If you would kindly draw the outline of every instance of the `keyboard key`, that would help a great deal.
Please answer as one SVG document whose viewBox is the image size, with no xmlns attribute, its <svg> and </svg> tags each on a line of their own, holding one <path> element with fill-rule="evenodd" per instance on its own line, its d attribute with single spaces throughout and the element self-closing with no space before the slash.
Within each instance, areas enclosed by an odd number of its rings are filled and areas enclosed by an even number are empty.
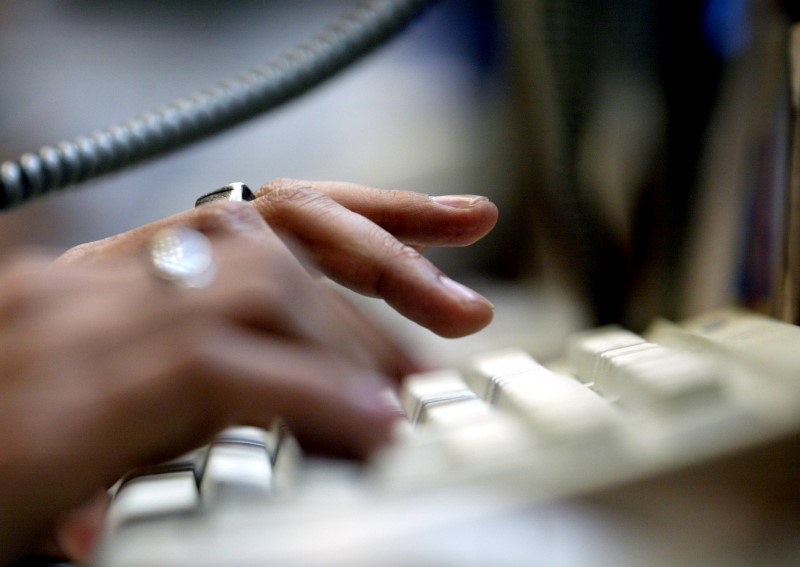
<svg viewBox="0 0 800 567">
<path fill-rule="evenodd" d="M 402 405 L 410 422 L 415 425 L 426 421 L 429 409 L 434 406 L 472 400 L 476 399 L 476 395 L 467 385 L 459 373 L 454 370 L 442 370 L 410 375 L 405 380 L 401 399 Z"/>
<path fill-rule="evenodd" d="M 550 372 L 545 369 L 528 353 L 521 349 L 511 348 L 481 354 L 472 357 L 467 361 L 465 373 L 468 385 L 477 395 L 488 402 L 493 403 L 497 388 L 502 384 L 514 379 L 513 376 L 526 372 L 535 371 Z"/>
<path fill-rule="evenodd" d="M 263 430 L 259 428 L 246 426 L 241 426 L 237 427 L 230 427 L 225 429 L 216 436 L 214 443 L 232 444 L 241 445 L 252 445 L 267 449 L 270 444 L 272 433 Z"/>
<path fill-rule="evenodd" d="M 271 454 L 272 474 L 272 491 L 273 495 L 287 494 L 293 491 L 298 481 L 299 473 L 302 467 L 303 453 L 299 443 L 284 422 L 280 419 L 275 422 L 271 432 L 275 440 L 275 447 Z"/>
<path fill-rule="evenodd" d="M 661 346 L 649 352 L 658 353 L 645 358 L 630 358 L 617 361 L 615 388 L 622 402 L 633 406 L 672 411 L 719 401 L 724 393 L 719 367 L 707 359 L 692 354 L 674 351 Z"/>
<path fill-rule="evenodd" d="M 515 375 L 515 379 L 502 383 L 496 396 L 496 404 L 498 408 L 516 415 L 528 423 L 539 436 L 545 439 L 556 440 L 606 437 L 618 424 L 615 413 L 606 401 L 584 385 L 571 378 L 563 376 L 541 369 Z"/>
<path fill-rule="evenodd" d="M 451 430 L 474 424 L 484 420 L 491 419 L 491 409 L 487 403 L 473 396 L 472 398 L 461 400 L 457 403 L 436 404 L 427 408 L 424 422 L 425 426 L 445 430 Z"/>
<path fill-rule="evenodd" d="M 606 401 L 574 379 L 556 374 L 541 365 L 526 352 L 520 349 L 507 349 L 475 356 L 469 360 L 466 371 L 468 383 L 489 403 L 521 418 L 540 436 L 551 439 L 594 437 L 606 434 L 616 425 L 613 414 Z"/>
<path fill-rule="evenodd" d="M 246 498 L 263 498 L 268 496 L 272 489 L 272 466 L 263 433 L 255 428 L 232 428 L 223 432 L 211 445 L 205 465 L 200 486 L 205 505 L 217 501 Z"/>
<path fill-rule="evenodd" d="M 206 460 L 208 448 L 207 445 L 188 452 L 172 460 L 145 467 L 140 467 L 128 472 L 118 483 L 119 486 L 141 476 L 155 475 L 168 473 L 189 471 L 193 474 L 196 482 L 199 485 L 202 475 L 202 471 Z"/>
<path fill-rule="evenodd" d="M 644 338 L 627 330 L 612 326 L 573 335 L 568 342 L 567 355 L 576 377 L 584 383 L 591 383 L 595 381 L 601 362 L 602 355 L 618 349 L 645 342 Z"/>
<path fill-rule="evenodd" d="M 664 350 L 657 345 L 647 342 L 642 342 L 606 351 L 600 354 L 591 383 L 593 389 L 607 396 L 614 397 L 619 396 L 619 387 L 617 383 L 620 367 L 637 361 L 656 359 L 665 355 Z"/>
<path fill-rule="evenodd" d="M 531 448 L 531 437 L 519 422 L 497 412 L 493 412 L 485 415 L 482 419 L 452 430 L 442 437 L 441 449 L 448 457 L 451 469 L 447 474 L 457 475 L 467 471 L 471 474 L 484 474 L 491 471 L 505 468 L 510 463 L 527 455 Z"/>
<path fill-rule="evenodd" d="M 800 327 L 738 308 L 726 308 L 699 316 L 685 323 L 683 328 L 692 334 L 705 339 L 728 358 L 758 369 L 761 374 L 783 380 L 796 385 L 800 379 Z"/>
<path fill-rule="evenodd" d="M 178 516 L 198 512 L 200 507 L 200 498 L 194 473 L 191 469 L 178 471 L 137 476 L 121 484 L 114 497 L 109 513 L 108 524 L 112 529 L 116 529 L 127 523 L 169 516 Z"/>
</svg>

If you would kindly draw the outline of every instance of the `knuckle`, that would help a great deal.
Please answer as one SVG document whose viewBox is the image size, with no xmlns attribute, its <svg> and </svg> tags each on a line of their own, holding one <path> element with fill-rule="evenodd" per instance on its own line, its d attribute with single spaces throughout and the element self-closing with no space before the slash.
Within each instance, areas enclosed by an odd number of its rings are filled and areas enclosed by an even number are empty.
<svg viewBox="0 0 800 567">
<path fill-rule="evenodd" d="M 319 191 L 307 185 L 296 184 L 296 185 L 279 187 L 269 193 L 268 198 L 274 202 L 284 202 L 289 204 L 306 203 L 322 196 Z"/>
<path fill-rule="evenodd" d="M 261 188 L 256 205 L 270 222 L 280 222 L 292 212 L 300 208 L 307 209 L 318 204 L 323 204 L 329 200 L 326 195 L 309 184 L 294 180 L 283 179 L 270 182 Z"/>
<path fill-rule="evenodd" d="M 395 259 L 404 260 L 407 253 L 404 249 L 408 247 L 402 243 L 380 226 L 371 222 L 361 222 L 359 228 L 360 238 L 369 252 L 377 258 L 390 260 Z"/>
<path fill-rule="evenodd" d="M 397 246 L 387 241 L 385 259 L 377 273 L 373 287 L 379 295 L 384 295 L 397 286 L 399 281 L 404 279 L 401 274 L 409 272 L 413 270 L 412 266 L 418 262 L 425 261 L 421 253 L 416 249 L 410 246 L 402 244 Z"/>
<path fill-rule="evenodd" d="M 272 179 L 263 185 L 262 186 L 257 193 L 257 196 L 267 195 L 273 192 L 296 187 L 307 185 L 301 181 L 296 179 L 284 177 L 278 177 Z"/>
<path fill-rule="evenodd" d="M 423 258 L 422 254 L 415 248 L 411 246 L 403 244 L 397 247 L 393 246 L 394 242 L 387 242 L 386 247 L 392 249 L 391 254 L 393 262 L 390 262 L 390 264 L 397 262 L 404 264 L 417 262 Z"/>
</svg>

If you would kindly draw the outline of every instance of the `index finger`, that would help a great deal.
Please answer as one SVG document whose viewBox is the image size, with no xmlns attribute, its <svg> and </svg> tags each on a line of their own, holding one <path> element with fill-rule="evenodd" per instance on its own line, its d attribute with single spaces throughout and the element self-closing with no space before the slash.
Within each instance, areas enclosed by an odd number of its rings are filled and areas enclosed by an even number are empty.
<svg viewBox="0 0 800 567">
<path fill-rule="evenodd" d="M 475 242 L 487 234 L 497 222 L 498 212 L 496 206 L 485 197 L 474 195 L 429 195 L 411 191 L 379 189 L 353 183 L 324 181 L 308 181 L 288 179 L 276 179 L 267 183 L 257 192 L 257 196 L 264 196 L 274 191 L 290 190 L 302 187 L 311 187 L 353 212 L 367 218 L 391 234 L 401 242 L 418 248 L 466 246 Z"/>
</svg>

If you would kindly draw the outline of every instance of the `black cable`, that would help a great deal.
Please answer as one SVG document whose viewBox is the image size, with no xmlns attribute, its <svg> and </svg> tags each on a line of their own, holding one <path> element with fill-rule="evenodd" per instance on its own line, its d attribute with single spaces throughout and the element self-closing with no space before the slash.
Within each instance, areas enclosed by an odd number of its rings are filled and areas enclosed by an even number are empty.
<svg viewBox="0 0 800 567">
<path fill-rule="evenodd" d="M 175 150 L 269 110 L 303 93 L 332 76 L 398 33 L 432 0 L 363 0 L 357 7 L 333 21 L 320 32 L 275 59 L 233 78 L 174 102 L 169 105 L 100 131 L 52 146 L 44 146 L 37 152 L 25 153 L 17 161 L 7 161 L 0 166 L 0 209 L 8 209 L 54 190 L 67 187 Z"/>
</svg>

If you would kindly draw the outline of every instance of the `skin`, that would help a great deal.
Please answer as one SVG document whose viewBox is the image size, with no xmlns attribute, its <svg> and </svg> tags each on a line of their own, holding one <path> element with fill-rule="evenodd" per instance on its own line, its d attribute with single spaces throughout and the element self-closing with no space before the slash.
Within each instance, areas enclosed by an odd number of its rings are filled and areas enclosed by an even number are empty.
<svg viewBox="0 0 800 567">
<path fill-rule="evenodd" d="M 490 322 L 493 308 L 485 298 L 447 278 L 419 252 L 430 246 L 469 245 L 489 231 L 496 221 L 497 209 L 483 197 L 453 196 L 437 200 L 417 193 L 378 190 L 350 184 L 277 180 L 264 185 L 253 203 L 218 203 L 194 209 L 114 237 L 72 249 L 56 261 L 27 252 L 5 260 L 0 269 L 0 545 L 5 560 L 30 548 L 41 537 L 76 560 L 88 556 L 106 504 L 103 490 L 129 469 L 170 459 L 206 442 L 215 432 L 234 423 L 268 427 L 279 414 L 307 449 L 361 458 L 388 441 L 396 413 L 384 403 L 383 391 L 421 366 L 385 333 L 344 301 L 316 274 L 320 273 L 359 292 L 383 298 L 400 313 L 444 336 L 455 337 L 475 332 Z M 202 289 L 181 289 L 155 277 L 142 251 L 157 230 L 170 225 L 192 226 L 210 237 L 218 270 L 214 283 Z"/>
<path fill-rule="evenodd" d="M 493 313 L 491 304 L 475 292 L 454 283 L 419 253 L 428 247 L 464 246 L 474 243 L 491 230 L 497 219 L 497 208 L 485 197 L 467 195 L 438 198 L 407 191 L 388 191 L 342 182 L 311 182 L 278 178 L 262 186 L 251 204 L 301 258 L 305 257 L 330 278 L 362 294 L 383 298 L 402 314 L 443 336 L 458 337 L 478 331 L 490 322 Z M 202 206 L 107 239 L 76 247 L 62 256 L 62 261 L 98 261 L 112 255 L 137 251 L 158 229 L 172 225 L 204 226 L 209 211 Z"/>
</svg>

